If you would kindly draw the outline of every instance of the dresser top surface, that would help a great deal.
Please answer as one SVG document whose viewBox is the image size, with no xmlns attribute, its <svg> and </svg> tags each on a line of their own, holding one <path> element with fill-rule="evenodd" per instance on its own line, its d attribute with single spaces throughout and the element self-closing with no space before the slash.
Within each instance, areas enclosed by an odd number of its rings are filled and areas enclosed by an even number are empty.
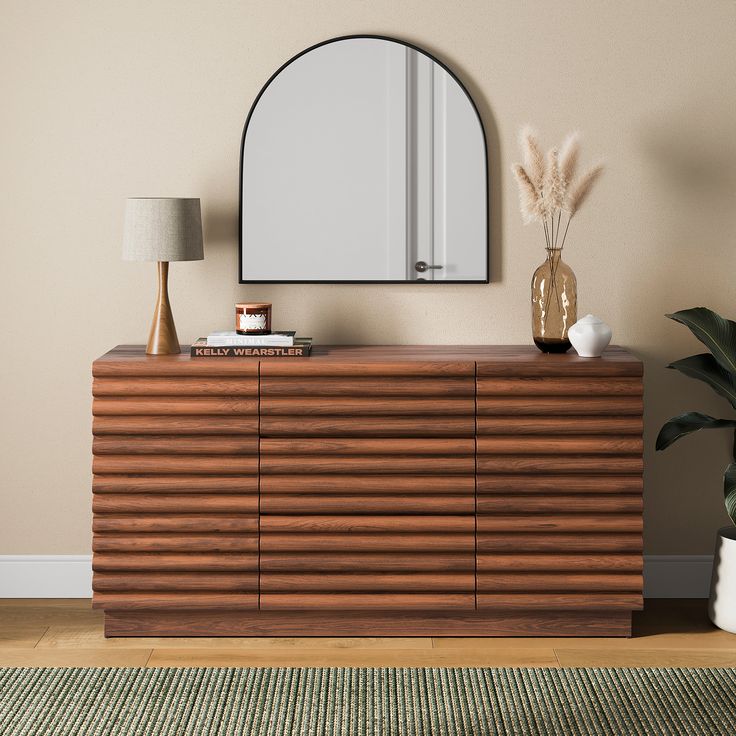
<svg viewBox="0 0 736 736">
<path fill-rule="evenodd" d="M 488 369 L 494 368 L 500 372 L 506 369 L 523 368 L 536 375 L 601 374 L 639 376 L 642 372 L 641 361 L 622 347 L 610 345 L 601 358 L 582 358 L 573 352 L 562 354 L 543 354 L 535 346 L 491 345 L 387 345 L 335 346 L 315 345 L 309 358 L 226 357 L 189 357 L 189 346 L 182 346 L 183 353 L 176 355 L 154 356 L 146 354 L 143 345 L 119 345 L 94 362 L 94 373 L 98 375 L 126 367 L 166 372 L 170 370 L 196 373 L 219 367 L 228 372 L 253 369 L 259 364 L 277 367 L 286 372 L 306 370 L 311 372 L 321 366 L 347 364 L 372 366 L 404 363 L 441 364 L 477 364 Z"/>
</svg>

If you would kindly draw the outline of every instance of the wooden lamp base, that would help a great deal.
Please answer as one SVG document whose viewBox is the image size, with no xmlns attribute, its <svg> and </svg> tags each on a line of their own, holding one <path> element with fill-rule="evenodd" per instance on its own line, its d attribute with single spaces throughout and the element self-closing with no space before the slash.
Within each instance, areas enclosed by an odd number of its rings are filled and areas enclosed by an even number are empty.
<svg viewBox="0 0 736 736">
<path fill-rule="evenodd" d="M 181 350 L 174 322 L 168 295 L 168 262 L 158 261 L 158 293 L 157 302 L 145 353 L 155 355 L 180 354 Z"/>
</svg>

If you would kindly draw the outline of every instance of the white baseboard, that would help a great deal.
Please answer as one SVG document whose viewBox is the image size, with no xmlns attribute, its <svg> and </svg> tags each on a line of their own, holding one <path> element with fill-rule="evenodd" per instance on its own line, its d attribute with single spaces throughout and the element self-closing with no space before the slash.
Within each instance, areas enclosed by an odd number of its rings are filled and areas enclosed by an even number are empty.
<svg viewBox="0 0 736 736">
<path fill-rule="evenodd" d="M 0 598 L 90 598 L 92 593 L 92 564 L 90 555 L 0 555 Z M 644 596 L 650 598 L 704 598 L 708 596 L 713 557 L 709 555 L 647 555 L 644 564 Z"/>
<path fill-rule="evenodd" d="M 90 598 L 92 594 L 92 555 L 0 555 L 0 598 Z"/>
</svg>

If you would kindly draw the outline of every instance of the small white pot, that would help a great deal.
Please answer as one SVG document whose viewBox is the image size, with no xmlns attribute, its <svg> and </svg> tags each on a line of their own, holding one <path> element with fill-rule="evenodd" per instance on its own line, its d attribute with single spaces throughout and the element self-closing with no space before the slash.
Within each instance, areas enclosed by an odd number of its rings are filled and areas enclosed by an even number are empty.
<svg viewBox="0 0 736 736">
<path fill-rule="evenodd" d="M 608 325 L 592 314 L 587 314 L 568 329 L 568 338 L 580 357 L 600 357 L 605 349 L 611 341 L 612 331 Z"/>
<path fill-rule="evenodd" d="M 716 544 L 709 602 L 709 615 L 712 622 L 718 627 L 731 633 L 736 633 L 736 526 L 728 526 L 719 529 Z"/>
</svg>

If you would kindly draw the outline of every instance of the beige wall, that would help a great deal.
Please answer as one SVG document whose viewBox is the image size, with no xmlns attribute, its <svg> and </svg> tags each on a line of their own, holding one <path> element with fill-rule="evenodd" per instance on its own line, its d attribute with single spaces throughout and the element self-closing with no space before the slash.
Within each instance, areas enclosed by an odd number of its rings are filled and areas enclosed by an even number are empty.
<svg viewBox="0 0 736 736">
<path fill-rule="evenodd" d="M 606 155 L 608 172 L 570 232 L 566 257 L 578 275 L 581 311 L 598 313 L 613 326 L 615 340 L 645 358 L 647 399 L 646 545 L 648 553 L 708 553 L 715 527 L 726 522 L 719 477 L 728 458 L 728 437 L 717 433 L 691 439 L 662 457 L 650 450 L 660 421 L 685 408 L 727 413 L 729 407 L 692 382 L 664 370 L 666 361 L 699 350 L 684 329 L 663 318 L 664 312 L 704 304 L 735 317 L 736 65 L 736 6 L 731 0 L 554 2 L 398 0 L 320 0 L 236 2 L 97 0 L 93 2 L 3 0 L 0 30 L 0 177 L 2 372 L 0 464 L 0 553 L 84 553 L 90 550 L 90 362 L 116 343 L 145 341 L 154 295 L 154 267 L 120 262 L 122 211 L 126 196 L 201 196 L 205 219 L 206 261 L 172 266 L 172 296 L 180 336 L 184 341 L 230 324 L 235 300 L 272 299 L 279 324 L 314 336 L 318 342 L 413 343 L 525 343 L 529 341 L 529 279 L 543 255 L 541 233 L 521 225 L 509 164 L 515 160 L 518 125 L 532 120 L 551 144 L 575 126 L 585 133 L 585 158 Z M 392 35 L 423 46 L 449 64 L 468 85 L 479 106 L 488 132 L 492 179 L 492 284 L 477 286 L 238 286 L 237 281 L 238 158 L 241 129 L 253 98 L 275 68 L 304 47 L 336 35 L 362 32 Z"/>
</svg>

